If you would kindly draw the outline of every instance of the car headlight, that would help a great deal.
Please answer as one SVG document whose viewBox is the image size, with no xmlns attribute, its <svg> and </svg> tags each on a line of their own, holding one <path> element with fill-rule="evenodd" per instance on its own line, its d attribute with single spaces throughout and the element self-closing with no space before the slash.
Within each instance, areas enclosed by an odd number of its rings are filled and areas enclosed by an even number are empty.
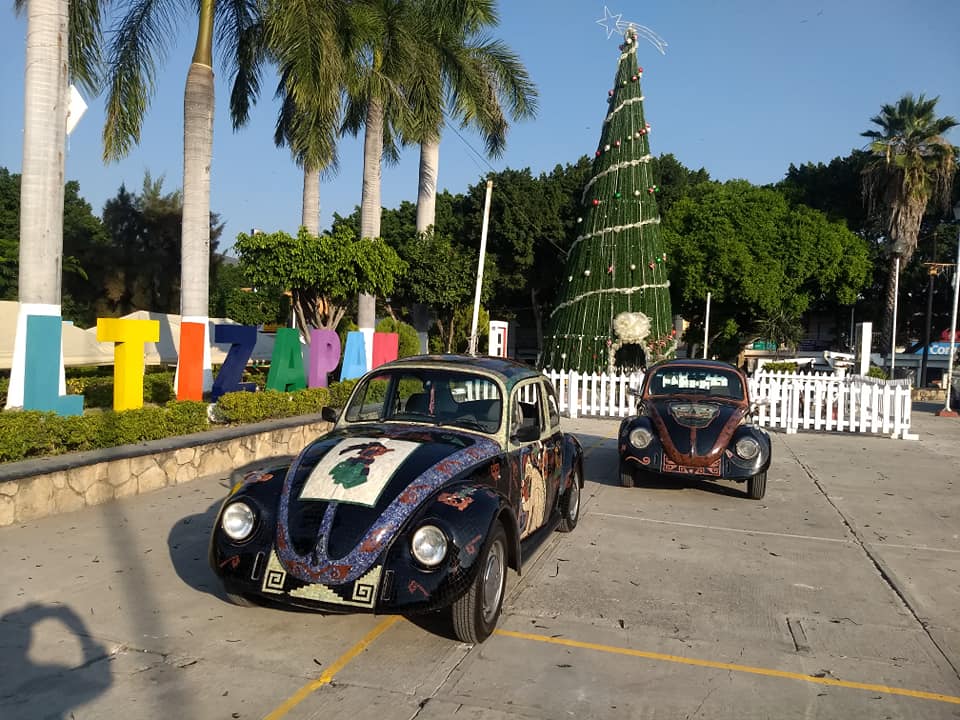
<svg viewBox="0 0 960 720">
<path fill-rule="evenodd" d="M 653 438 L 652 434 L 647 428 L 639 427 L 630 432 L 629 439 L 630 444 L 636 448 L 641 449 L 645 448 L 649 445 Z"/>
<path fill-rule="evenodd" d="M 235 541 L 242 541 L 249 537 L 255 527 L 256 516 L 251 507 L 244 502 L 238 501 L 227 506 L 222 515 L 221 526 L 226 535 Z"/>
<path fill-rule="evenodd" d="M 411 543 L 411 550 L 417 561 L 428 567 L 434 567 L 440 564 L 447 552 L 448 543 L 445 533 L 434 525 L 423 525 L 415 531 Z"/>
<path fill-rule="evenodd" d="M 737 441 L 735 448 L 737 455 L 747 460 L 751 460 L 757 457 L 760 452 L 760 445 L 754 438 L 747 436 L 749 437 L 744 437 Z"/>
</svg>

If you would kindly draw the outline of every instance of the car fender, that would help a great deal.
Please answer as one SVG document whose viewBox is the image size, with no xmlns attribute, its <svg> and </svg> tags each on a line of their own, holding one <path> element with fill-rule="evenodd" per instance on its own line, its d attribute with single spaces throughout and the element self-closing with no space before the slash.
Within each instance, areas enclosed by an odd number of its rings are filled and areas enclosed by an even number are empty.
<svg viewBox="0 0 960 720">
<path fill-rule="evenodd" d="M 390 585 L 382 598 L 379 611 L 427 612 L 449 605 L 466 592 L 479 570 L 479 561 L 485 549 L 495 522 L 500 519 L 508 535 L 509 565 L 519 571 L 520 553 L 516 519 L 506 499 L 489 485 L 467 481 L 443 487 L 412 516 L 387 552 L 384 566 Z M 440 528 L 447 537 L 449 545 L 447 556 L 437 569 L 423 567 L 414 557 L 410 546 L 414 532 L 423 524 L 433 524 Z"/>
<path fill-rule="evenodd" d="M 255 548 L 272 543 L 277 515 L 277 500 L 290 465 L 279 465 L 247 472 L 234 482 L 227 496 L 222 502 L 217 512 L 210 538 L 208 549 L 208 560 L 213 571 L 222 577 L 225 573 L 223 564 L 228 557 L 240 559 L 234 562 L 242 562 L 249 559 L 245 557 L 246 553 L 236 554 L 236 546 L 223 536 L 221 529 L 221 519 L 224 509 L 231 503 L 241 499 L 250 502 L 257 514 L 257 526 L 249 539 L 244 541 L 244 545 Z"/>
<path fill-rule="evenodd" d="M 582 488 L 584 483 L 583 462 L 583 453 L 582 446 L 578 439 L 574 436 L 569 434 L 564 434 L 563 455 L 561 478 L 561 491 L 558 495 L 558 502 L 562 494 L 569 488 L 571 479 L 575 470 L 579 470 L 580 486 Z"/>
<path fill-rule="evenodd" d="M 731 459 L 737 466 L 747 469 L 752 474 L 764 472 L 768 469 L 772 458 L 772 446 L 768 433 L 763 429 L 751 424 L 742 424 L 734 431 L 727 448 Z M 758 441 L 761 447 L 761 453 L 757 460 L 751 463 L 738 458 L 734 450 L 737 442 L 744 437 L 751 437 Z"/>
</svg>

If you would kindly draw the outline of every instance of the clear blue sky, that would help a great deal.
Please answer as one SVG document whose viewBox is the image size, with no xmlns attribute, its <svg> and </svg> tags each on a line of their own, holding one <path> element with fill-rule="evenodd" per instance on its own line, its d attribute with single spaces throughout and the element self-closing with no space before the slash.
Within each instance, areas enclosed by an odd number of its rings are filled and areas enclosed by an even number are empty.
<svg viewBox="0 0 960 720">
<path fill-rule="evenodd" d="M 594 152 L 617 63 L 618 41 L 595 23 L 609 4 L 611 12 L 653 29 L 669 44 L 663 57 L 647 42 L 640 45 L 646 115 L 652 126 L 651 144 L 654 154 L 671 153 L 690 168 L 705 167 L 715 179 L 744 178 L 759 185 L 780 180 L 791 163 L 826 162 L 864 144 L 860 135 L 883 104 L 896 101 L 905 91 L 940 97 L 938 112 L 960 118 L 960 3 L 956 0 L 842 0 L 810 2 L 783 0 L 678 0 L 649 4 L 596 0 L 500 0 L 500 37 L 518 53 L 540 90 L 540 109 L 537 119 L 513 125 L 504 157 L 486 163 L 469 148 L 482 151 L 483 143 L 474 133 L 446 131 L 441 146 L 439 187 L 460 193 L 491 169 L 530 167 L 536 174 Z M 276 82 L 271 74 L 263 84 L 266 93 L 247 128 L 234 134 L 228 118 L 229 78 L 218 68 L 211 206 L 227 222 L 220 249 L 230 247 L 237 233 L 256 229 L 295 231 L 300 221 L 301 175 L 286 152 L 271 143 L 277 107 L 271 97 Z M 181 43 L 171 48 L 143 127 L 141 147 L 120 163 L 102 163 L 103 98 L 86 98 L 90 108 L 69 140 L 66 177 L 80 181 L 81 192 L 97 213 L 122 184 L 139 191 L 145 170 L 165 178 L 165 188 L 177 189 L 182 181 L 182 93 L 196 30 L 196 19 L 179 23 Z M 16 18 L 9 0 L 0 27 L 0 165 L 19 173 L 21 163 L 25 18 Z M 349 214 L 360 201 L 363 141 L 347 138 L 340 147 L 340 175 L 321 184 L 321 227 L 328 227 L 333 213 Z M 397 166 L 383 168 L 383 205 L 388 208 L 416 198 L 418 150 L 411 146 Z M 960 129 L 948 136 L 960 146 Z"/>
</svg>

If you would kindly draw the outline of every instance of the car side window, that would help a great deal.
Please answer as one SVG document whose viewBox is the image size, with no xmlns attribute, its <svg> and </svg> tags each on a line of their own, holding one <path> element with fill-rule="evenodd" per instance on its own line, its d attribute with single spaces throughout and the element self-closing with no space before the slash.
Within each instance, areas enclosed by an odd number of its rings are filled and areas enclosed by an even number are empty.
<svg viewBox="0 0 960 720">
<path fill-rule="evenodd" d="M 511 422 L 514 432 L 518 429 L 528 427 L 536 428 L 539 436 L 543 429 L 542 416 L 542 398 L 539 388 L 541 383 L 531 383 L 517 388 L 512 395 L 511 406 Z"/>
<path fill-rule="evenodd" d="M 553 385 L 545 382 L 544 387 L 546 391 L 550 427 L 554 430 L 558 428 L 560 424 L 560 418 L 559 405 Z"/>
</svg>

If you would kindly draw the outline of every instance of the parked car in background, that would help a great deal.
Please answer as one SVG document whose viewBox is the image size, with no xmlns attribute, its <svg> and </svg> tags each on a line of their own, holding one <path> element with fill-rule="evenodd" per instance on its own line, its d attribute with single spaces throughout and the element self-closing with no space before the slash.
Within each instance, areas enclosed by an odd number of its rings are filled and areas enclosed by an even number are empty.
<svg viewBox="0 0 960 720">
<path fill-rule="evenodd" d="M 771 442 L 767 433 L 752 422 L 755 409 L 751 407 L 747 378 L 735 365 L 707 360 L 671 360 L 652 366 L 645 375 L 641 387 L 633 393 L 639 398 L 637 415 L 625 418 L 620 425 L 618 436 L 620 482 L 624 487 L 633 487 L 638 476 L 692 477 L 709 480 L 732 480 L 746 484 L 747 496 L 759 500 L 765 493 L 767 472 L 771 459 Z"/>
<path fill-rule="evenodd" d="M 289 466 L 273 466 L 250 474 L 231 491 L 218 514 L 210 543 L 210 564 L 233 602 L 270 601 L 322 610 L 409 614 L 449 610 L 457 637 L 466 642 L 481 642 L 494 630 L 503 604 L 508 566 L 519 570 L 526 556 L 527 538 L 554 527 L 568 533 L 579 520 L 583 454 L 577 439 L 562 432 L 556 394 L 550 381 L 529 367 L 498 358 L 445 355 L 406 358 L 376 368 L 358 382 L 342 414 L 329 416 L 335 427 L 308 445 Z"/>
</svg>

